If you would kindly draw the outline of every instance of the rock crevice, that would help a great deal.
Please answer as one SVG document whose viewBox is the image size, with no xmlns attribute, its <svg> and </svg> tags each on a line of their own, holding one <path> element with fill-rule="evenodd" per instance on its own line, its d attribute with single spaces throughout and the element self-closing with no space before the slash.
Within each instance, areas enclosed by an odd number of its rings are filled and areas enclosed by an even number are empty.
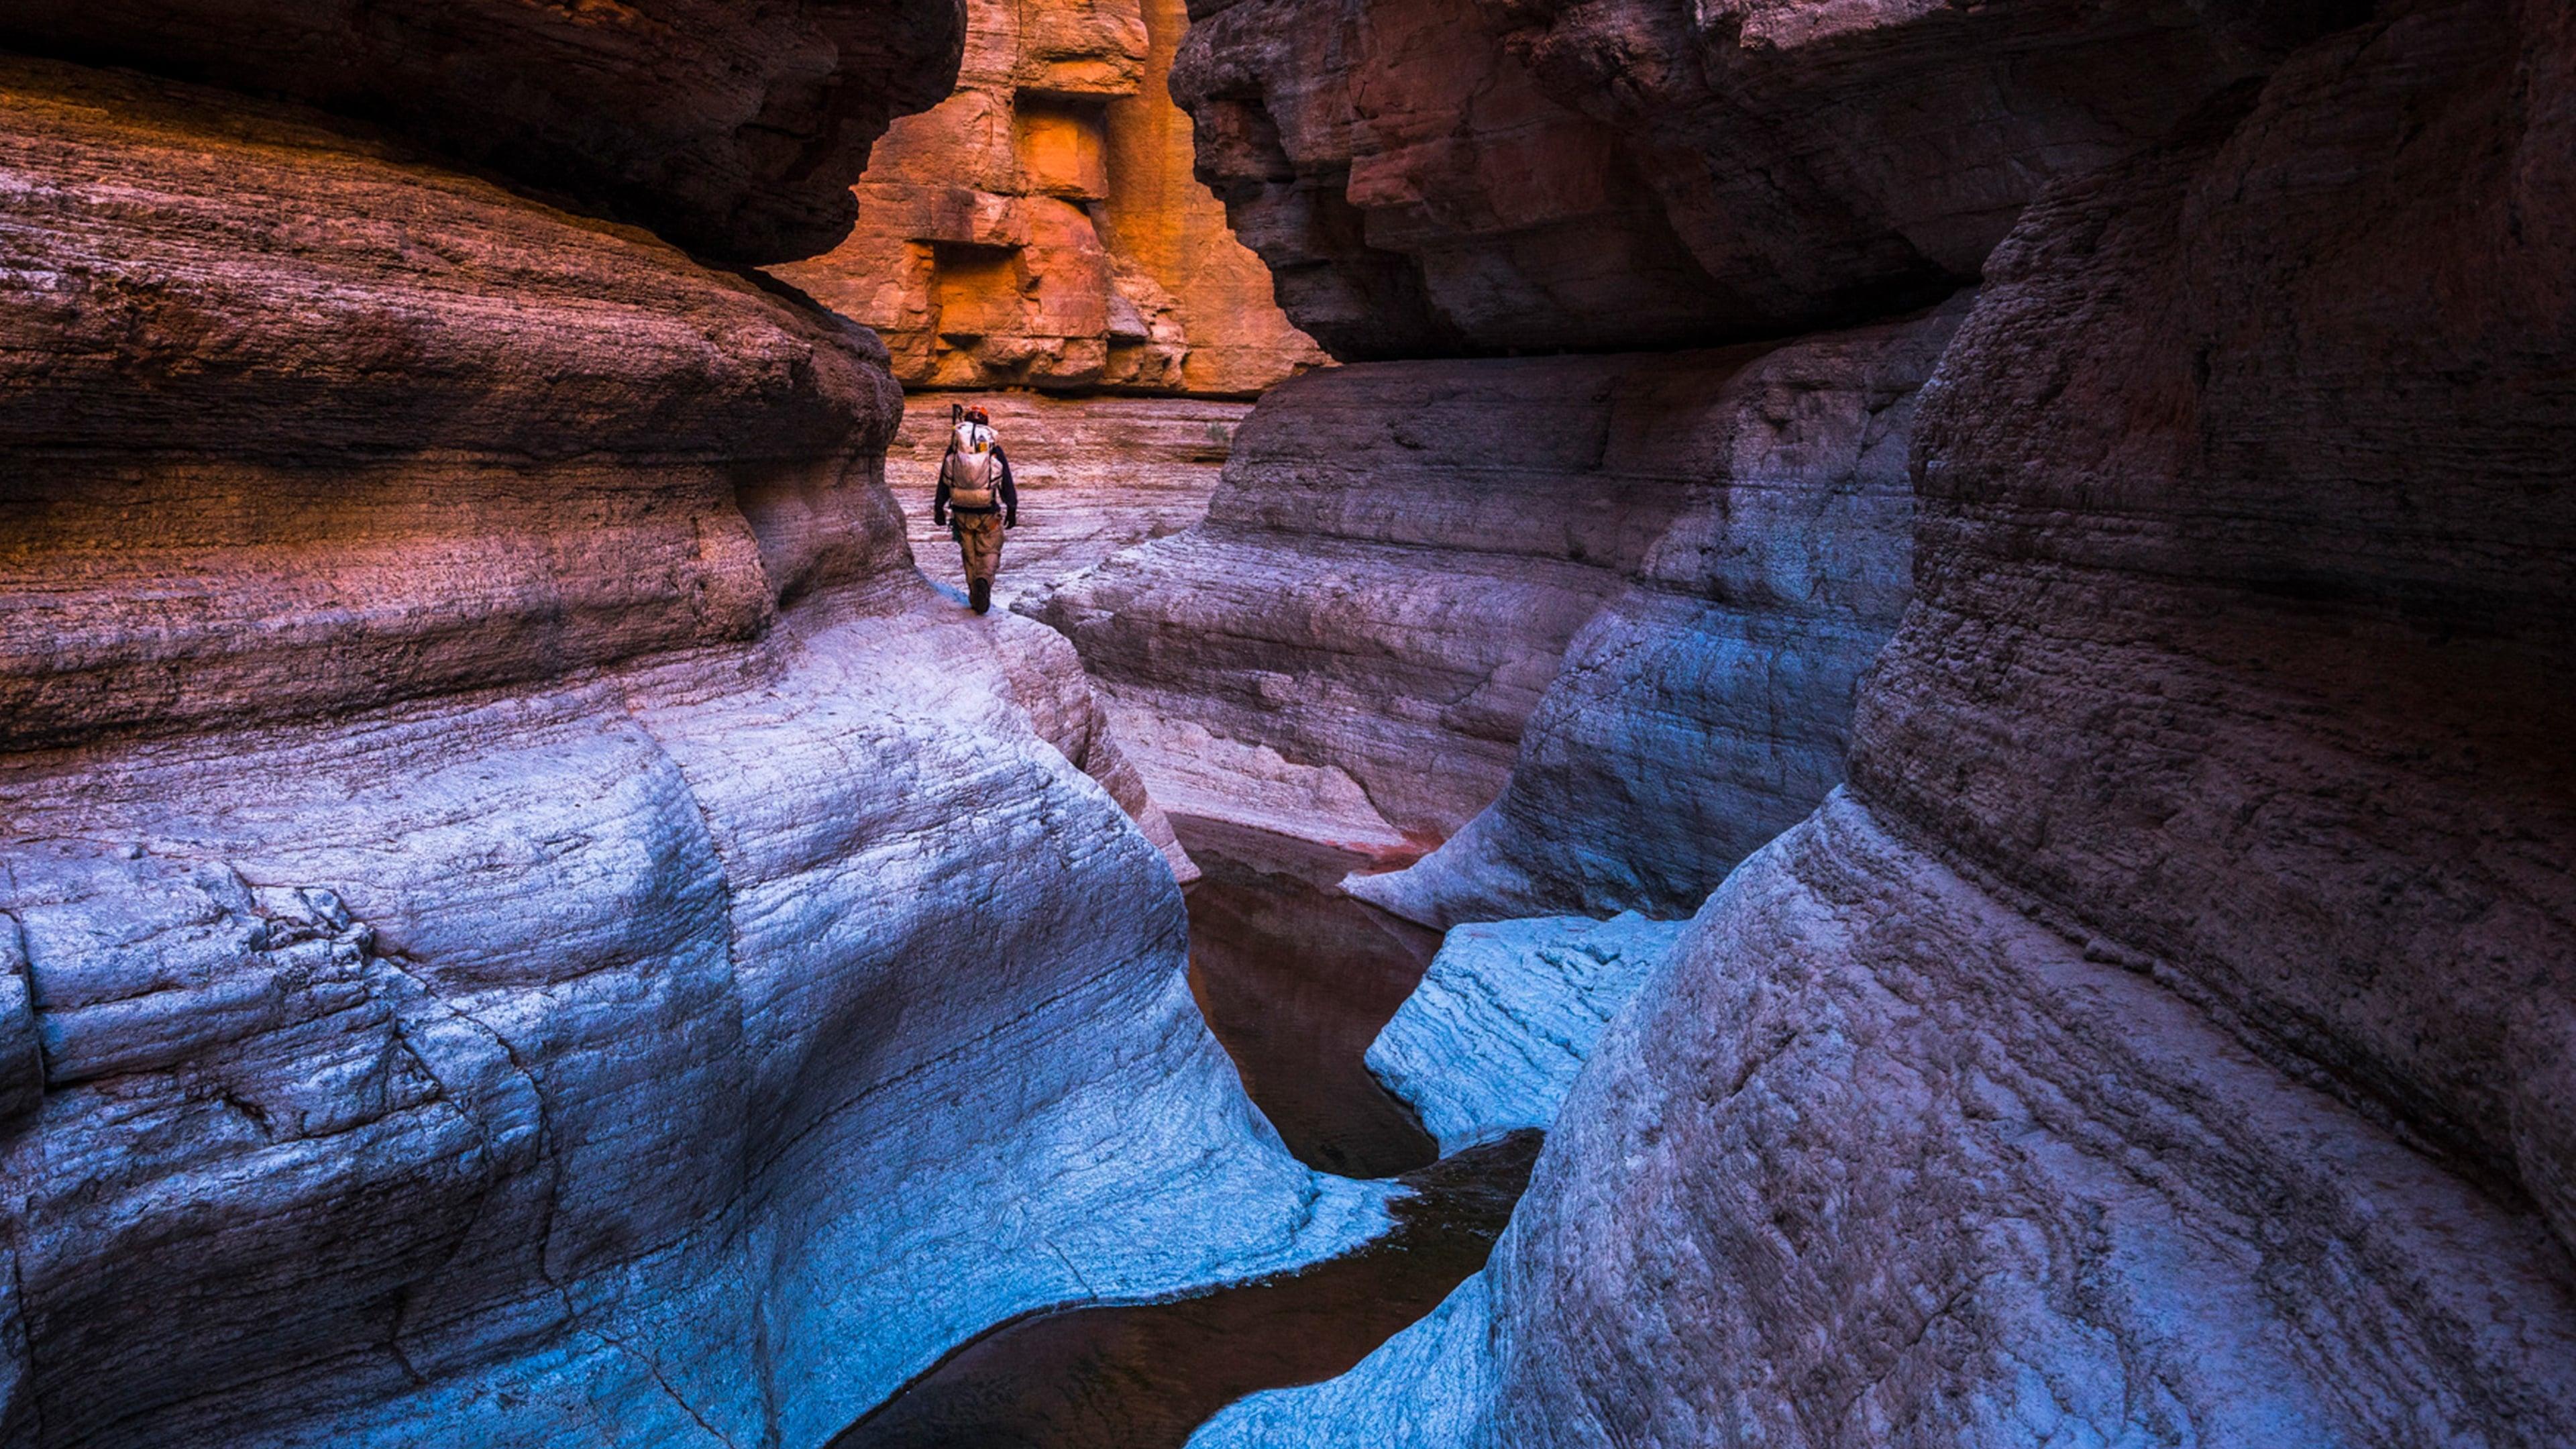
<svg viewBox="0 0 2576 1449">
<path fill-rule="evenodd" d="M 1702 467 L 1713 503 L 1651 516 L 1652 553 L 1626 556 L 1560 632 L 1546 612 L 1466 591 L 1544 681 L 1509 730 L 1412 825 L 1446 842 L 1420 864 L 1349 889 L 1439 922 L 1628 907 L 1678 912 L 1716 885 L 1668 961 L 1603 1035 L 1483 1279 L 1341 1381 L 1255 1398 L 1210 1425 L 1202 1443 L 1470 1444 L 2549 1443 L 2575 1414 L 2566 1041 L 2576 963 L 2576 791 L 2566 749 L 2576 39 L 2560 6 L 1342 6 L 1239 0 L 1196 30 L 1175 86 L 1205 120 L 1201 164 L 1281 274 L 1291 314 L 1355 358 L 1526 346 L 1540 168 L 1481 165 L 1520 132 L 1476 120 L 1477 78 L 1508 57 L 1541 94 L 1662 167 L 1672 229 L 1712 282 L 1748 265 L 1782 286 L 1764 307 L 1705 325 L 1810 328 L 1918 259 L 1979 287 L 1872 405 L 1861 446 L 1817 448 L 1784 469 L 1811 492 L 1743 487 L 1759 475 Z M 1316 700 L 1438 612 L 1382 586 L 1326 634 L 1261 601 L 1226 606 L 1266 625 L 1185 654 L 1170 595 L 1335 556 L 1373 497 L 1425 496 L 1358 482 L 1315 509 L 1329 465 L 1252 444 L 1310 421 L 1314 381 L 1283 389 L 1246 426 L 1229 492 L 1197 542 L 1170 541 L 1057 593 L 1116 708 L 1217 722 L 1316 766 L 1458 755 L 1321 723 Z M 1600 434 L 1563 410 L 1514 408 L 1505 360 L 1377 363 L 1347 370 L 1486 385 L 1511 447 L 1546 457 Z M 1816 600 L 1865 580 L 1844 673 L 1806 672 L 1761 628 L 1807 618 L 1777 550 L 1809 548 Z M 1852 560 L 1852 520 L 1762 510 L 1783 498 L 1876 498 L 1897 545 Z M 1779 206 L 1729 187 L 1803 116 Z M 1343 436 L 1410 417 L 1397 393 L 1334 420 Z M 1809 335 L 1761 353 L 1782 370 L 1860 333 Z M 1653 329 L 1556 332 L 1549 346 L 1666 340 Z"/>
<path fill-rule="evenodd" d="M 882 465 L 902 404 L 876 339 L 780 287 L 702 265 L 648 233 L 556 210 L 321 112 L 184 82 L 19 58 L 0 87 L 0 372 L 13 470 L 0 483 L 0 1041 L 1 1445 L 823 1443 L 955 1344 L 1011 1316 L 1092 1295 L 1142 1299 L 1297 1267 L 1383 1231 L 1390 1188 L 1317 1179 L 1254 1113 L 1189 1001 L 1177 852 L 1062 640 L 1030 622 L 957 609 L 919 578 Z"/>
</svg>

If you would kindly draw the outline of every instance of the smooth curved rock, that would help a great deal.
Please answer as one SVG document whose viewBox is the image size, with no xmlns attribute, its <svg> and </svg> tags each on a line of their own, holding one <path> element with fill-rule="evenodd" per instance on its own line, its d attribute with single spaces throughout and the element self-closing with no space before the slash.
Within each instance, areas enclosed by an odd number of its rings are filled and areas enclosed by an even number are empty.
<svg viewBox="0 0 2576 1449">
<path fill-rule="evenodd" d="M 955 608 L 919 579 L 878 456 L 901 406 L 872 339 L 790 295 L 697 267 L 649 236 L 586 222 L 344 137 L 316 117 L 159 81 L 10 61 L 0 103 L 6 478 L 0 480 L 0 700 L 0 982 L 27 984 L 26 1010 L 1 1010 L 0 1445 L 820 1444 L 958 1342 L 1009 1316 L 1069 1301 L 1157 1296 L 1298 1266 L 1383 1229 L 1386 1188 L 1321 1179 L 1295 1163 L 1246 1101 L 1188 997 L 1182 897 L 1145 832 L 1158 824 L 1064 641 L 1032 623 Z M 30 1026 L 44 1086 L 23 1101 Z"/>
<path fill-rule="evenodd" d="M 1210 0 L 1173 65 L 1172 92 L 1197 123 L 1199 176 L 1224 197 L 1235 228 L 1271 268 L 1287 315 L 1343 360 L 1708 344 L 1844 325 L 1927 304 L 1977 276 L 1984 257 L 2049 179 L 2080 173 L 2157 139 L 2214 97 L 2255 78 L 2290 45 L 2361 6 L 2340 3 L 1952 4 L 1726 0 Z"/>
<path fill-rule="evenodd" d="M 647 226 L 701 255 L 742 262 L 779 262 L 827 251 L 848 232 L 856 212 L 849 190 L 892 117 L 934 105 L 952 88 L 964 30 L 963 6 L 952 0 L 783 0 L 751 6 L 719 0 L 619 0 L 612 4 L 533 4 L 499 0 L 16 0 L 0 18 L 0 48 L 151 71 L 260 95 L 284 97 L 380 125 L 582 209 Z"/>
<path fill-rule="evenodd" d="M 1640 555 L 1678 491 L 1669 480 L 1624 477 L 1598 456 L 1622 378 L 1638 360 L 1569 358 L 1472 365 L 1351 367 L 1310 374 L 1274 389 L 1242 424 L 1206 521 L 1186 533 L 1122 553 L 1022 607 L 1073 639 L 1160 796 L 1166 779 L 1195 782 L 1174 808 L 1226 818 L 1235 776 L 1267 829 L 1364 848 L 1369 841 L 1430 843 L 1457 828 L 1500 788 L 1522 720 L 1539 699 L 1566 641 L 1617 585 L 1616 564 Z M 1324 810 L 1305 827 L 1293 818 L 1302 797 Z"/>
<path fill-rule="evenodd" d="M 1427 924 L 1568 912 L 1687 915 L 1741 856 L 1811 808 L 1842 776 L 1853 687 L 1907 600 L 1912 495 L 1905 471 L 1916 392 L 1965 309 L 1960 301 L 1919 319 L 1764 348 L 1654 355 L 1353 365 L 1275 388 L 1244 423 L 1206 522 L 1188 533 L 1123 553 L 1021 605 L 1074 639 L 1157 796 L 1169 807 L 1403 860 L 1429 842 L 1449 841 L 1412 870 L 1353 878 L 1352 892 Z"/>
<path fill-rule="evenodd" d="M 1481 1271 L 1468 1277 L 1431 1313 L 1394 1336 L 1349 1373 L 1316 1384 L 1249 1395 L 1209 1419 L 1188 1441 L 1187 1449 L 1359 1449 L 1445 1449 L 1475 1443 L 1498 1387 L 1491 1345 L 1493 1311 L 1488 1277 Z"/>
<path fill-rule="evenodd" d="M 129 842 L 64 854 L 13 844 L 11 910 L 26 923 L 50 1080 L 42 1108 L 6 1144 L 30 1367 L 7 1414 L 61 1443 L 412 1443 L 423 1421 L 489 1444 L 549 1444 L 569 1435 L 689 1442 L 700 1419 L 734 1440 L 817 1444 L 957 1342 L 1013 1314 L 1063 1301 L 1147 1296 L 1307 1262 L 1382 1224 L 1368 1189 L 1329 1187 L 1289 1160 L 1243 1099 L 1187 997 L 1179 896 L 1148 844 L 1034 727 L 1047 722 L 1011 696 L 1000 653 L 936 611 L 823 625 L 792 615 L 761 652 L 673 662 L 644 677 L 249 740 L 223 735 L 90 759 L 15 761 L 3 787 L 16 828 L 63 840 Z M 274 882 L 324 882 L 358 924 L 307 942 Z"/>
<path fill-rule="evenodd" d="M 1879 665 L 1855 722 L 1853 777 L 1878 804 L 2133 951 L 2264 1049 L 2387 1115 L 2464 1170 L 2539 1192 L 2576 1247 L 2576 1204 L 2543 1188 L 2576 1169 L 2576 1122 L 2564 1072 L 2539 1067 L 2576 1008 L 2576 783 L 2564 732 L 2576 715 L 2576 514 L 2567 485 L 2576 467 L 2576 101 L 2576 35 L 2562 6 L 2414 3 L 2299 54 L 2276 74 L 2249 115 L 2045 197 L 1992 266 L 1990 287 L 1927 391 L 1920 428 L 1919 604 Z"/>
<path fill-rule="evenodd" d="M 1339 1381 L 1247 1399 L 1192 1441 L 1200 1446 L 1806 1445 L 2255 1444 L 2557 1444 L 2576 1431 L 2576 1302 L 2565 1252 L 2535 1215 L 2498 1202 L 2325 1093 L 2293 1084 L 2147 975 L 2101 960 L 1892 833 L 1864 805 L 1842 795 L 1744 865 L 1597 1049 L 1482 1280 Z"/>
<path fill-rule="evenodd" d="M 1677 357 L 1632 372 L 1610 453 L 1624 471 L 1687 480 L 1682 503 L 1628 574 L 1631 580 L 1569 642 L 1556 676 L 1523 725 L 1517 757 L 1499 796 L 1425 859 L 1404 871 L 1351 878 L 1351 893 L 1428 925 L 1562 912 L 1688 917 L 1738 860 L 1803 815 L 1843 778 L 1853 697 L 1861 673 L 1893 630 L 1911 593 L 1912 490 L 1907 465 L 1919 389 L 1967 309 L 1964 297 L 1917 322 L 1809 338 L 1768 351 L 1720 379 Z"/>
<path fill-rule="evenodd" d="M 107 731 L 292 718 L 605 665 L 657 649 L 749 641 L 769 625 L 781 596 L 900 574 L 904 549 L 875 464 L 901 404 L 865 331 L 716 272 L 638 234 L 582 221 L 346 137 L 313 117 L 108 73 L 8 60 L 0 103 L 0 158 L 13 182 L 0 207 L 0 381 L 11 393 L 0 439 L 17 463 L 0 492 L 0 747 L 79 743 Z"/>
<path fill-rule="evenodd" d="M 1504 1445 L 2559 1444 L 2576 1435 L 2576 1280 L 2565 1057 L 2576 934 L 2576 784 L 2562 743 L 2571 708 L 2570 359 L 2576 357 L 2576 30 L 2563 6 L 2415 0 L 2293 54 L 2261 89 L 2130 160 L 2056 185 L 2031 206 L 1926 392 L 1917 426 L 1917 601 L 1861 691 L 1850 787 L 1737 869 L 1579 1078 L 1477 1302 L 1337 1384 L 1244 1406 L 1226 1444 Z M 1424 1410 L 1421 1385 L 1478 1396 Z"/>
<path fill-rule="evenodd" d="M 1391 1094 L 1414 1109 L 1445 1155 L 1524 1129 L 1546 1130 L 1599 1036 L 1646 976 L 1660 966 L 1682 931 L 1683 923 L 1650 921 L 1631 912 L 1602 922 L 1585 917 L 1540 918 L 1463 926 L 1449 932 L 1419 984 L 1368 1049 L 1366 1064 Z"/>
</svg>

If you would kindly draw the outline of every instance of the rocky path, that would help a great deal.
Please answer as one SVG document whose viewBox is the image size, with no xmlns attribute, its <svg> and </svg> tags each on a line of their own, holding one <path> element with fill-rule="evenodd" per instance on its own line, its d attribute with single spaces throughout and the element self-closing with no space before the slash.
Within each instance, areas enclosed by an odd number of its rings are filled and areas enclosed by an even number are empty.
<svg viewBox="0 0 2576 1449">
<path fill-rule="evenodd" d="M 1009 533 L 995 596 L 998 606 L 1038 593 L 1132 545 L 1184 532 L 1202 518 L 1248 403 L 1180 398 L 1050 398 L 1039 394 L 918 392 L 908 393 L 902 423 L 886 451 L 886 483 L 901 507 L 916 561 L 927 577 L 962 594 L 964 583 L 957 545 L 929 520 L 938 462 L 947 444 L 950 405 L 970 402 L 988 409 L 1012 466 L 1021 498 L 1021 525 Z"/>
</svg>

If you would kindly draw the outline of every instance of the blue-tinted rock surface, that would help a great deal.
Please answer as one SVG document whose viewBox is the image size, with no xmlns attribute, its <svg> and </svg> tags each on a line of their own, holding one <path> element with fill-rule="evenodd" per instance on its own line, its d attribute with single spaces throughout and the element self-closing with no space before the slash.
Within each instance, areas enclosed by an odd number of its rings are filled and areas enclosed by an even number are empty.
<svg viewBox="0 0 2576 1449">
<path fill-rule="evenodd" d="M 2155 145 L 2079 168 L 2035 192 L 1923 392 L 1915 425 L 1914 603 L 1858 690 L 1848 786 L 1736 869 L 1578 1079 L 1485 1280 L 1340 1381 L 1248 1400 L 1204 1432 L 1202 1444 L 1449 1446 L 2561 1445 L 2576 1434 L 2576 1174 L 2567 1047 L 2576 1002 L 2576 777 L 2568 767 L 2576 413 L 2576 28 L 2560 4 L 2399 0 L 2372 13 L 2279 9 L 2319 34 Z"/>
<path fill-rule="evenodd" d="M 0 545 L 0 1445 L 820 1444 L 959 1341 L 1015 1314 L 1071 1301 L 1164 1294 L 1302 1264 L 1382 1228 L 1384 1188 L 1321 1178 L 1294 1162 L 1248 1103 L 1189 1000 L 1181 892 L 1148 830 L 1160 826 L 1064 642 L 1037 625 L 953 606 L 914 572 L 880 459 L 902 405 L 868 334 L 631 230 L 574 218 L 282 107 L 137 77 L 10 61 L 0 91 L 0 375 L 8 386 Z"/>
<path fill-rule="evenodd" d="M 1663 960 L 1684 926 L 1626 914 L 1603 922 L 1584 917 L 1537 918 L 1457 927 L 1450 931 L 1417 987 L 1369 1048 L 1366 1064 L 1390 1092 L 1413 1109 L 1445 1155 L 1523 1128 L 1546 1129 L 1604 1027 Z"/>
<path fill-rule="evenodd" d="M 1657 1444 L 2557 1444 L 2576 1431 L 2576 1303 L 2563 1250 L 2537 1216 L 2492 1198 L 2324 1092 L 2293 1083 L 2147 974 L 2101 959 L 1891 832 L 1862 805 L 1843 795 L 1742 866 L 1696 921 L 1653 990 L 1609 1031 L 1560 1115 L 1530 1190 L 1484 1273 L 1341 1380 L 1248 1398 L 1192 1440 L 1199 1449 Z"/>
<path fill-rule="evenodd" d="M 1739 859 L 1800 817 L 1844 776 L 1856 681 L 1895 627 L 1910 594 L 1913 499 L 1906 467 L 1920 387 L 1966 309 L 1964 297 L 1921 321 L 1804 339 L 1748 358 L 1736 372 L 1712 375 L 1683 359 L 1642 363 L 1625 378 L 1610 448 L 1625 470 L 1676 487 L 1677 499 L 1620 588 L 1568 643 L 1554 678 L 1521 727 L 1517 755 L 1499 796 L 1420 863 L 1400 872 L 1352 878 L 1351 893 L 1430 925 L 1568 911 L 1687 917 Z"/>
<path fill-rule="evenodd" d="M 1073 638 L 1158 799 L 1172 808 L 1383 854 L 1457 837 L 1415 870 L 1354 882 L 1355 893 L 1430 924 L 1560 912 L 1687 914 L 1737 858 L 1804 812 L 1841 777 L 1854 679 L 1893 627 L 1906 599 L 1911 500 L 1903 469 L 1915 393 L 1958 315 L 1956 308 L 1909 322 L 1765 347 L 1674 354 L 1369 364 L 1316 373 L 1273 389 L 1243 424 L 1206 521 L 1186 533 L 1119 554 L 1023 606 Z"/>
</svg>

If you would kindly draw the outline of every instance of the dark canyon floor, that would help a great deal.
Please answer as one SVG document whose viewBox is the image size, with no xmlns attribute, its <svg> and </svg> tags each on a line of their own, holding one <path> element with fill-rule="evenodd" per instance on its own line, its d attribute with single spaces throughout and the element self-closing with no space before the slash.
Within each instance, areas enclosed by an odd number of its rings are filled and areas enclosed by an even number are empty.
<svg viewBox="0 0 2576 1449">
<path fill-rule="evenodd" d="M 1231 820 L 1179 816 L 1173 826 L 1198 876 L 1187 888 L 1192 996 L 1250 1098 L 1299 1161 L 1337 1176 L 1396 1179 L 1409 1193 L 1392 1206 L 1393 1229 L 1364 1248 L 1296 1271 L 1173 1301 L 1061 1308 L 1000 1325 L 962 1345 L 832 1441 L 833 1449 L 1177 1449 L 1214 1412 L 1249 1393 L 1316 1382 L 1343 1372 L 1429 1311 L 1483 1264 L 1525 1183 L 1544 1134 L 1525 1127 L 1449 1154 L 1371 1072 L 1366 1053 L 1438 953 L 1443 934 L 1356 899 L 1339 889 L 1352 872 L 1399 868 L 1411 854 L 1372 855 Z M 1243 404 L 971 394 L 962 399 L 990 410 L 1018 459 L 1026 524 L 1011 537 L 1001 600 L 1042 594 L 1134 543 L 1181 533 L 1202 519 Z M 939 440 L 952 394 L 914 394 L 889 473 L 902 498 L 931 473 Z M 940 530 L 915 532 L 926 570 L 954 586 L 955 550 Z"/>
<path fill-rule="evenodd" d="M 1413 1194 L 1393 1206 L 1394 1229 L 1362 1250 L 1282 1276 L 1168 1303 L 1064 1309 L 1000 1327 L 967 1344 L 834 1441 L 835 1449 L 1165 1449 L 1177 1449 L 1207 1417 L 1247 1393 L 1320 1381 L 1348 1370 L 1389 1337 L 1423 1317 L 1483 1263 L 1526 1182 L 1542 1134 L 1528 1129 L 1439 1158 L 1437 1144 L 1366 1070 L 1365 1050 L 1420 979 L 1439 937 L 1331 890 L 1358 858 L 1245 829 L 1181 820 L 1180 838 L 1205 875 L 1189 889 L 1193 990 L 1211 1029 L 1233 1058 L 1248 1093 L 1300 1160 L 1333 1173 L 1398 1178 Z"/>
</svg>

